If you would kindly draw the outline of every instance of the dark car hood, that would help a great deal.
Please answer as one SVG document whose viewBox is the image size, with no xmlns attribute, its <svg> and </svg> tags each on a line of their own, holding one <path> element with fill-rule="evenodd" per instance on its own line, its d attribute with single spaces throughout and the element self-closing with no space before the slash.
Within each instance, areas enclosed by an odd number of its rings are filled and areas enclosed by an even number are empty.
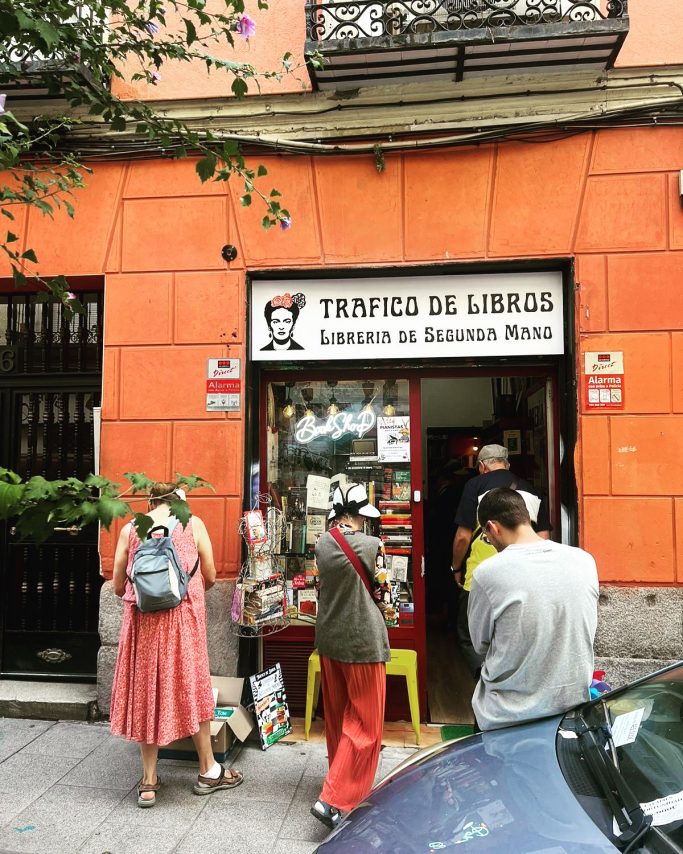
<svg viewBox="0 0 683 854">
<path fill-rule="evenodd" d="M 561 716 L 481 734 L 446 744 L 443 748 L 399 772 L 378 787 L 319 848 L 320 854 L 368 854 L 381 851 L 396 854 L 423 854 L 444 850 L 471 851 L 477 854 L 570 854 L 614 853 L 616 849 L 593 823 L 573 795 L 563 777 L 556 758 L 555 740 Z"/>
</svg>

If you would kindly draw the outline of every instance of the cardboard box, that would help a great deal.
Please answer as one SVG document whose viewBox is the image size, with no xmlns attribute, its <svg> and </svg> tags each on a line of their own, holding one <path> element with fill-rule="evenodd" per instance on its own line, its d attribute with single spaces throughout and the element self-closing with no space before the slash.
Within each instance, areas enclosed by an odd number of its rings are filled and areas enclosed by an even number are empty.
<svg viewBox="0 0 683 854">
<path fill-rule="evenodd" d="M 242 742 L 248 737 L 254 727 L 253 716 L 240 704 L 244 680 L 240 678 L 211 676 L 214 695 L 217 689 L 217 696 L 214 720 L 210 724 L 212 749 L 217 762 L 225 762 L 235 739 Z M 197 756 L 192 737 L 187 737 L 160 748 L 159 758 L 196 760 Z"/>
</svg>

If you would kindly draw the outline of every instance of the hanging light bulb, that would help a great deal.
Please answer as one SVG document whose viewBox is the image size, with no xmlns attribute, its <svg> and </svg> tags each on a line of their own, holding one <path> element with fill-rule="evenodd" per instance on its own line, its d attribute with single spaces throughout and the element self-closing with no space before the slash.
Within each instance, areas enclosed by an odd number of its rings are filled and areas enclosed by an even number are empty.
<svg viewBox="0 0 683 854">
<path fill-rule="evenodd" d="M 369 412 L 374 412 L 374 408 L 372 404 L 372 400 L 365 400 L 362 409 L 362 411 Z"/>
<path fill-rule="evenodd" d="M 309 406 L 307 406 L 304 412 L 304 416 L 307 417 L 315 417 L 315 413 L 313 409 Z"/>
<path fill-rule="evenodd" d="M 339 405 L 338 407 L 337 401 L 333 393 L 329 400 L 329 405 L 327 408 L 327 415 L 334 415 L 338 414 L 339 410 Z"/>
<path fill-rule="evenodd" d="M 295 413 L 295 407 L 291 398 L 291 394 L 290 392 L 291 386 L 286 386 L 287 397 L 282 409 L 282 412 L 285 418 L 291 418 Z"/>
<path fill-rule="evenodd" d="M 395 413 L 395 406 L 391 403 L 386 403 L 383 408 L 383 413 L 387 416 L 392 417 Z"/>
</svg>

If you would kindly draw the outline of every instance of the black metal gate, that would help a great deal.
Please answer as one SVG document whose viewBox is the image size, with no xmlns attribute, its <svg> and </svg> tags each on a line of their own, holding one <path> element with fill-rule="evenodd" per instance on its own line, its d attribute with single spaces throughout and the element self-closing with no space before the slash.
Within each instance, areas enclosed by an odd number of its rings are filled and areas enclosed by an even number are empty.
<svg viewBox="0 0 683 854">
<path fill-rule="evenodd" d="M 27 478 L 39 474 L 48 479 L 85 476 L 95 470 L 93 410 L 101 404 L 103 292 L 79 293 L 86 312 L 68 321 L 60 304 L 35 302 L 35 295 L 0 294 L 0 464 Z M 57 533 L 39 547 L 16 539 L 10 523 L 0 529 L 0 659 L 0 674 L 9 677 L 80 679 L 95 677 L 99 641 L 97 630 L 100 585 L 97 526 L 90 526 L 77 534 Z"/>
</svg>

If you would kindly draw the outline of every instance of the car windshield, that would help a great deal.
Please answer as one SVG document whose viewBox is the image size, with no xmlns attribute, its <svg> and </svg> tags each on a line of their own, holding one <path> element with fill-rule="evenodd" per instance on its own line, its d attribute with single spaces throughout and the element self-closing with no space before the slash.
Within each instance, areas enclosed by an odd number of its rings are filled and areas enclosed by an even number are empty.
<svg viewBox="0 0 683 854">
<path fill-rule="evenodd" d="M 603 831 L 619 848 L 625 848 L 623 827 L 619 827 L 605 792 L 594 770 L 595 758 L 587 755 L 591 747 L 599 747 L 618 769 L 619 795 L 623 801 L 633 795 L 645 814 L 652 817 L 652 830 L 642 833 L 642 846 L 629 849 L 636 851 L 679 851 L 683 849 L 683 667 L 676 667 L 570 713 L 562 721 L 557 740 L 558 756 L 565 778 L 584 808 Z M 583 737 L 590 733 L 590 743 Z"/>
</svg>

